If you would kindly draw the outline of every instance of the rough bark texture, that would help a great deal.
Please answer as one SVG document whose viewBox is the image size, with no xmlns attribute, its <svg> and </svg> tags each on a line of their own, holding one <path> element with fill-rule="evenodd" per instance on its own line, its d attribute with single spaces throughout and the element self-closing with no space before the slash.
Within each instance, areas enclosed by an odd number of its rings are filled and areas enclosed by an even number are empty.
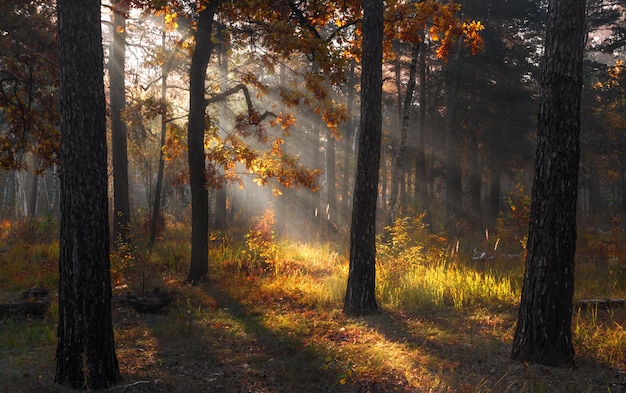
<svg viewBox="0 0 626 393">
<path fill-rule="evenodd" d="M 582 83 L 582 60 L 585 32 L 585 2 L 577 0 L 551 0 L 547 27 L 538 122 L 538 138 L 535 174 L 532 197 L 526 268 L 518 319 L 512 350 L 512 359 L 555 366 L 571 364 L 574 356 L 571 333 L 572 300 L 574 280 L 574 260 L 576 236 L 576 207 L 579 158 L 580 99 Z"/>
<path fill-rule="evenodd" d="M 188 158 L 190 179 L 192 214 L 191 255 L 190 271 L 187 278 L 188 282 L 195 283 L 205 277 L 208 271 L 208 221 L 209 208 L 205 174 L 206 158 L 204 148 L 204 133 L 206 126 L 205 114 L 207 103 L 204 95 L 205 89 L 206 70 L 215 45 L 212 40 L 213 18 L 218 2 L 212 1 L 207 4 L 205 9 L 199 13 L 195 38 L 196 46 L 192 59 L 190 69 L 190 94 L 188 122 Z"/>
<path fill-rule="evenodd" d="M 380 157 L 382 118 L 381 108 L 382 90 L 382 58 L 383 4 L 382 0 L 363 0 L 363 46 L 361 92 L 361 108 L 359 146 L 350 237 L 350 261 L 348 281 L 344 304 L 344 312 L 349 315 L 366 315 L 380 312 L 375 296 L 375 267 L 376 249 L 375 245 L 376 211 Z"/>
<path fill-rule="evenodd" d="M 79 388 L 106 388 L 120 379 L 115 351 L 111 315 L 111 291 L 109 271 L 109 235 L 107 191 L 106 110 L 103 79 L 103 57 L 99 0 L 59 0 L 57 6 L 59 33 L 61 135 L 61 196 L 59 307 L 58 340 L 55 382 Z"/>
<path fill-rule="evenodd" d="M 110 47 L 109 74 L 110 80 L 111 139 L 113 175 L 114 206 L 113 229 L 113 240 L 120 246 L 126 245 L 129 241 L 130 219 L 127 142 L 127 127 L 121 117 L 121 113 L 125 107 L 125 44 L 126 30 L 125 7 L 122 1 L 116 0 L 112 2 L 113 13 L 113 40 Z"/>
</svg>

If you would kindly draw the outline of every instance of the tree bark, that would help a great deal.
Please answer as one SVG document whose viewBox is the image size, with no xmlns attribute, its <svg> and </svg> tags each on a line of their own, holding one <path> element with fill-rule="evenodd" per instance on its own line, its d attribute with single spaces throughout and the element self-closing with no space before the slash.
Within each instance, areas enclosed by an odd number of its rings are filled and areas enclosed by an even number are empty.
<svg viewBox="0 0 626 393">
<path fill-rule="evenodd" d="M 100 14 L 100 0 L 58 0 L 57 5 L 59 40 L 61 136 L 61 208 L 59 270 L 59 316 L 55 382 L 78 388 L 94 389 L 109 387 L 120 379 L 115 350 L 111 316 L 111 300 L 107 182 L 106 109 L 103 78 L 103 55 Z"/>
<path fill-rule="evenodd" d="M 114 0 L 112 4 L 113 14 L 113 39 L 110 46 L 109 73 L 110 81 L 111 140 L 113 175 L 114 212 L 113 217 L 113 239 L 115 245 L 124 247 L 128 244 L 130 229 L 130 215 L 127 147 L 127 126 L 120 116 L 126 105 L 125 96 L 125 45 L 126 29 L 125 6 L 123 0 Z"/>
<path fill-rule="evenodd" d="M 375 245 L 376 225 L 376 208 L 381 147 L 382 111 L 382 50 L 383 28 L 383 0 L 363 0 L 363 47 L 361 87 L 361 107 L 359 148 L 355 183 L 353 209 L 350 237 L 350 261 L 348 281 L 344 304 L 344 313 L 348 315 L 364 315 L 378 313 L 379 309 L 375 296 L 375 265 L 376 249 Z"/>
<path fill-rule="evenodd" d="M 554 366 L 570 365 L 574 356 L 571 329 L 572 299 L 574 286 L 574 261 L 576 237 L 576 217 L 577 181 L 579 164 L 580 102 L 582 83 L 582 60 L 585 37 L 585 1 L 573 0 L 550 0 L 541 85 L 541 96 L 538 120 L 537 146 L 525 275 L 517 323 L 512 350 L 512 359 Z"/>
<path fill-rule="evenodd" d="M 190 176 L 192 215 L 191 256 L 190 268 L 187 281 L 191 283 L 196 283 L 206 276 L 208 272 L 208 217 L 209 211 L 205 172 L 206 164 L 206 157 L 204 149 L 204 134 L 206 126 L 205 114 L 207 105 L 205 97 L 205 85 L 206 71 L 215 45 L 212 39 L 213 18 L 219 1 L 210 1 L 198 15 L 197 30 L 195 35 L 196 47 L 191 61 L 190 72 L 190 90 L 188 124 L 188 160 Z"/>
</svg>

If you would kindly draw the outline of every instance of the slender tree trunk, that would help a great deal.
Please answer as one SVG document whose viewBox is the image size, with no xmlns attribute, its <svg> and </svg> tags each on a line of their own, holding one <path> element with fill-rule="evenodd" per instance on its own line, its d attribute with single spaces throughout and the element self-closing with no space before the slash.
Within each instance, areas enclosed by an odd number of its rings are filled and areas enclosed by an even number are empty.
<svg viewBox="0 0 626 393">
<path fill-rule="evenodd" d="M 38 165 L 37 158 L 33 155 L 30 160 L 31 164 L 29 165 L 31 174 L 30 180 L 31 180 L 30 188 L 30 192 L 28 200 L 28 206 L 29 217 L 33 218 L 37 216 L 38 193 L 38 189 L 39 177 L 37 174 Z"/>
<path fill-rule="evenodd" d="M 426 168 L 426 157 L 425 153 L 426 145 L 426 107 L 427 103 L 426 98 L 426 58 L 425 54 L 426 50 L 423 39 L 419 53 L 419 100 L 418 137 L 416 160 L 416 176 L 415 185 L 417 198 L 423 211 L 428 210 L 428 184 Z"/>
<path fill-rule="evenodd" d="M 499 156 L 500 138 L 501 130 L 496 129 L 496 134 L 491 143 L 492 144 L 490 162 L 490 183 L 489 206 L 489 216 L 490 226 L 494 229 L 501 207 L 501 184 L 502 166 L 501 159 Z M 494 127 L 498 128 L 498 124 Z"/>
<path fill-rule="evenodd" d="M 326 232 L 329 234 L 335 233 L 337 218 L 337 203 L 336 180 L 336 169 L 335 146 L 335 137 L 331 135 L 330 130 L 327 136 L 325 149 L 326 155 L 326 171 L 327 193 L 327 205 L 324 214 L 324 222 L 326 222 Z"/>
<path fill-rule="evenodd" d="M 457 99 L 456 84 L 457 60 L 451 59 L 449 63 L 448 68 L 445 72 L 446 76 L 445 81 L 445 125 L 446 183 L 446 213 L 448 217 L 452 217 L 462 211 L 461 163 L 459 157 L 459 146 L 457 124 L 456 118 L 457 114 Z"/>
<path fill-rule="evenodd" d="M 471 205 L 470 206 L 470 215 L 472 218 L 475 225 L 477 226 L 481 225 L 482 213 L 481 195 L 482 187 L 482 170 L 480 162 L 479 137 L 478 132 L 478 126 L 471 113 L 474 108 L 470 107 L 469 132 L 470 139 L 469 140 L 470 144 L 468 152 L 469 157 L 468 158 L 470 170 L 469 192 Z"/>
<path fill-rule="evenodd" d="M 408 130 L 410 122 L 410 116 L 416 83 L 417 75 L 417 70 L 420 43 L 415 43 L 412 48 L 411 55 L 411 61 L 407 89 L 401 106 L 400 139 L 398 147 L 392 168 L 391 186 L 387 221 L 387 225 L 393 225 L 397 213 L 399 201 L 399 194 L 401 186 L 401 180 L 405 173 Z M 400 97 L 400 90 L 398 94 Z"/>
<path fill-rule="evenodd" d="M 100 0 L 58 0 L 57 7 L 59 35 L 60 87 L 61 137 L 61 211 L 59 265 L 59 316 L 55 382 L 78 388 L 94 389 L 109 387 L 120 379 L 115 350 L 111 314 L 111 301 L 107 180 L 106 125 L 106 107 L 103 78 L 103 55 L 100 12 Z"/>
<path fill-rule="evenodd" d="M 220 77 L 220 88 L 221 92 L 227 91 L 229 87 L 229 58 L 228 54 L 229 46 L 224 29 L 220 27 L 218 30 L 218 35 L 220 44 L 218 54 L 218 58 Z M 227 197 L 226 188 L 223 187 L 215 190 L 215 202 L 214 225 L 215 229 L 227 229 Z M 224 129 L 229 130 L 231 126 L 227 110 L 226 103 L 220 109 L 220 124 Z"/>
<path fill-rule="evenodd" d="M 190 94 L 188 124 L 188 158 L 190 179 L 192 214 L 191 255 L 190 271 L 187 278 L 187 282 L 196 283 L 208 274 L 208 217 L 209 211 L 205 172 L 206 168 L 206 157 L 204 149 L 204 133 L 206 126 L 205 114 L 207 103 L 204 95 L 205 89 L 206 70 L 215 45 L 212 40 L 213 17 L 219 1 L 211 1 L 199 13 L 195 37 L 196 47 L 191 61 L 190 72 Z"/>
<path fill-rule="evenodd" d="M 577 181 L 579 164 L 580 102 L 582 83 L 582 62 L 585 37 L 585 1 L 575 0 L 550 0 L 541 85 L 541 96 L 538 120 L 537 150 L 531 207 L 526 266 L 517 326 L 515 332 L 512 350 L 512 359 L 554 366 L 568 365 L 573 361 L 574 353 L 571 330 L 572 298 L 574 287 L 574 262 L 576 239 L 576 217 Z"/>
<path fill-rule="evenodd" d="M 350 218 L 349 210 L 350 212 L 349 194 L 351 174 L 351 168 L 352 157 L 354 153 L 352 148 L 354 132 L 353 110 L 354 102 L 354 87 L 355 83 L 354 78 L 354 62 L 351 62 L 347 78 L 346 88 L 347 90 L 347 104 L 346 102 L 348 116 L 349 116 L 345 126 L 346 130 L 343 140 L 344 160 L 343 168 L 344 168 L 342 188 L 342 214 L 344 215 L 342 225 L 347 225 Z"/>
<path fill-rule="evenodd" d="M 376 212 L 381 144 L 382 112 L 382 51 L 383 29 L 383 0 L 363 0 L 363 47 L 361 89 L 361 112 L 359 146 L 354 194 L 354 199 L 350 240 L 350 261 L 348 281 L 344 304 L 344 312 L 348 315 L 364 315 L 378 313 L 379 309 L 375 294 L 375 281 L 376 271 L 375 267 L 376 251 L 375 243 L 376 227 Z"/>
<path fill-rule="evenodd" d="M 121 119 L 121 114 L 125 107 L 125 45 L 126 29 L 125 6 L 123 0 L 114 0 L 112 4 L 113 12 L 113 41 L 111 42 L 109 66 L 110 86 L 111 133 L 112 146 L 113 184 L 114 197 L 113 234 L 114 244 L 122 246 L 128 244 L 130 227 L 130 215 L 127 148 L 127 128 L 125 122 Z"/>
<path fill-rule="evenodd" d="M 158 170 L 157 175 L 157 179 L 155 189 L 154 202 L 152 208 L 152 217 L 150 222 L 149 243 L 150 247 L 152 247 L 156 241 L 158 224 L 161 214 L 161 200 L 164 176 L 164 168 L 165 162 L 163 150 L 166 143 L 167 131 L 167 110 L 166 99 L 168 72 L 166 62 L 164 62 L 161 71 L 162 71 L 161 80 L 161 101 L 162 105 L 160 119 L 161 126 Z M 165 51 L 166 47 L 166 35 L 165 26 L 163 26 L 162 37 L 162 50 Z"/>
</svg>

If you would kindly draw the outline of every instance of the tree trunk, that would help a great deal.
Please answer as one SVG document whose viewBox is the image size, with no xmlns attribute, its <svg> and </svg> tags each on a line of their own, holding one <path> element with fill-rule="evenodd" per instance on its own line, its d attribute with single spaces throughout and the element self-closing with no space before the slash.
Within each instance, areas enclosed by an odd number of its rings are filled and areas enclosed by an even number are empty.
<svg viewBox="0 0 626 393">
<path fill-rule="evenodd" d="M 330 131 L 329 131 L 326 137 L 325 155 L 326 161 L 326 170 L 327 196 L 327 205 L 324 214 L 324 222 L 327 224 L 325 229 L 327 234 L 334 234 L 336 229 L 337 217 L 336 173 L 335 144 L 335 138 Z"/>
<path fill-rule="evenodd" d="M 354 73 L 354 62 L 351 62 L 348 73 L 346 86 L 347 92 L 347 104 L 346 102 L 348 116 L 349 116 L 345 126 L 346 130 L 343 140 L 343 145 L 344 161 L 343 166 L 344 170 L 342 188 L 342 206 L 341 210 L 343 215 L 342 220 L 342 225 L 347 225 L 349 221 L 350 217 L 349 193 L 350 185 L 351 172 L 350 168 L 353 154 L 353 142 L 354 130 L 353 111 L 355 90 L 354 89 L 355 82 Z"/>
<path fill-rule="evenodd" d="M 422 211 L 428 210 L 428 184 L 426 168 L 426 154 L 425 156 L 426 143 L 426 58 L 425 54 L 426 50 L 423 38 L 420 46 L 419 61 L 419 100 L 418 137 L 416 159 L 416 177 L 415 182 L 416 196 L 420 204 Z"/>
<path fill-rule="evenodd" d="M 111 139 L 113 175 L 114 210 L 113 219 L 113 238 L 116 245 L 123 246 L 127 245 L 129 240 L 130 220 L 127 143 L 127 126 L 120 116 L 125 107 L 125 43 L 126 31 L 125 6 L 123 0 L 114 0 L 112 4 L 113 12 L 113 39 L 111 43 L 109 65 L 110 89 L 111 133 Z"/>
<path fill-rule="evenodd" d="M 457 113 L 457 99 L 456 84 L 457 60 L 450 59 L 447 70 L 445 72 L 445 151 L 446 157 L 445 161 L 446 185 L 446 215 L 450 218 L 462 211 L 461 163 L 459 157 L 459 142 L 456 117 Z"/>
<path fill-rule="evenodd" d="M 477 228 L 482 226 L 482 205 L 481 201 L 482 181 L 482 167 L 480 163 L 480 158 L 479 135 L 478 126 L 472 115 L 472 110 L 476 109 L 470 106 L 469 133 L 469 152 L 468 150 L 470 173 L 469 188 L 470 202 L 471 200 L 469 215 L 472 219 L 473 223 Z"/>
<path fill-rule="evenodd" d="M 359 146 L 355 183 L 353 209 L 350 239 L 350 261 L 348 281 L 344 304 L 344 312 L 348 315 L 366 315 L 380 312 L 375 296 L 375 266 L 376 248 L 375 244 L 376 226 L 376 207 L 381 147 L 382 111 L 382 50 L 383 28 L 383 0 L 363 0 L 363 47 L 361 89 L 361 112 Z"/>
<path fill-rule="evenodd" d="M 576 216 L 577 180 L 579 163 L 580 101 L 582 82 L 582 61 L 585 33 L 585 1 L 573 0 L 550 0 L 541 85 L 541 96 L 538 121 L 536 165 L 532 196 L 526 265 L 521 301 L 512 350 L 512 359 L 554 366 L 569 365 L 574 356 L 571 331 L 572 300 L 574 285 L 574 263 L 576 236 Z"/>
<path fill-rule="evenodd" d="M 220 89 L 222 93 L 226 92 L 229 88 L 229 43 L 227 42 L 226 33 L 221 26 L 218 31 L 219 43 L 218 60 L 220 76 Z M 215 201 L 214 224 L 215 229 L 227 229 L 227 193 L 225 187 L 215 190 Z M 227 104 L 223 104 L 220 109 L 220 118 L 219 123 L 223 129 L 230 130 L 232 126 L 227 108 Z"/>
<path fill-rule="evenodd" d="M 106 108 L 103 78 L 103 56 L 99 0 L 58 0 L 57 5 L 59 37 L 61 137 L 61 211 L 59 265 L 59 316 L 55 382 L 88 389 L 107 388 L 120 379 L 115 350 L 111 314 L 111 301 L 107 180 L 106 125 Z"/>
<path fill-rule="evenodd" d="M 410 116 L 417 76 L 417 67 L 419 55 L 419 42 L 412 45 L 411 58 L 411 62 L 409 72 L 409 79 L 407 85 L 407 89 L 401 106 L 400 139 L 392 169 L 391 184 L 387 221 L 387 225 L 392 226 L 395 220 L 399 203 L 399 196 L 401 185 L 401 180 L 405 173 L 406 158 L 408 131 L 410 120 Z M 397 94 L 400 95 L 400 90 Z"/>
<path fill-rule="evenodd" d="M 206 126 L 205 114 L 207 103 L 204 95 L 206 72 L 211 55 L 215 45 L 212 40 L 213 17 L 219 1 L 211 1 L 199 12 L 196 35 L 196 47 L 191 61 L 190 72 L 190 94 L 188 122 L 188 158 L 190 179 L 192 214 L 191 255 L 190 270 L 186 281 L 196 283 L 208 274 L 208 194 L 205 175 L 206 158 L 204 148 L 204 133 Z"/>
<path fill-rule="evenodd" d="M 160 137 L 159 159 L 156 186 L 155 187 L 154 202 L 152 208 L 152 215 L 150 223 L 149 240 L 149 246 L 152 247 L 156 241 L 158 224 L 161 214 L 161 200 L 164 176 L 164 167 L 165 163 L 163 149 L 166 143 L 167 131 L 167 115 L 166 96 L 168 73 L 167 64 L 165 61 L 162 66 L 161 85 L 161 105 L 162 105 L 160 117 L 161 132 Z M 162 34 L 162 50 L 166 51 L 166 37 L 165 24 L 164 22 Z"/>
</svg>

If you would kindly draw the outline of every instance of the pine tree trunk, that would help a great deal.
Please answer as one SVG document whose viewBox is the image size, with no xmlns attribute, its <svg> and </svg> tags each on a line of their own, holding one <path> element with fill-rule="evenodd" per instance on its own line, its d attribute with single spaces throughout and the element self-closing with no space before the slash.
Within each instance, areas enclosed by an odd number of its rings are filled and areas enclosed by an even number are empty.
<svg viewBox="0 0 626 393">
<path fill-rule="evenodd" d="M 55 382 L 78 388 L 106 388 L 117 382 L 120 377 L 115 351 L 111 315 L 111 301 L 107 183 L 106 116 L 103 76 L 103 57 L 100 12 L 100 2 L 93 0 L 58 0 L 57 7 L 59 35 L 60 87 L 61 137 L 61 209 L 59 271 L 59 309 L 58 340 Z"/>
<path fill-rule="evenodd" d="M 512 359 L 554 366 L 569 365 L 574 356 L 571 329 L 572 299 L 574 287 L 574 261 L 576 237 L 576 216 L 577 182 L 579 164 L 580 102 L 582 83 L 582 61 L 585 33 L 585 2 L 578 0 L 550 0 L 541 87 L 541 96 L 538 123 L 536 164 L 532 196 L 526 266 L 522 295 L 512 351 Z"/>
<path fill-rule="evenodd" d="M 212 35 L 213 18 L 218 2 L 214 1 L 207 4 L 206 8 L 199 13 L 196 36 L 196 48 L 192 58 L 190 69 L 190 99 L 188 120 L 188 158 L 190 179 L 192 214 L 191 255 L 190 271 L 187 278 L 187 282 L 196 283 L 208 274 L 208 221 L 209 208 L 205 174 L 206 158 L 204 148 L 205 114 L 207 103 L 204 95 L 205 89 L 206 70 L 214 47 Z"/>
<path fill-rule="evenodd" d="M 126 23 L 125 14 L 126 10 L 122 0 L 114 0 L 112 4 L 113 12 L 113 38 L 110 48 L 109 73 L 110 79 L 111 140 L 113 173 L 114 212 L 113 219 L 113 238 L 117 245 L 125 245 L 129 242 L 130 220 L 127 143 L 127 128 L 125 122 L 121 119 L 121 114 L 125 107 L 125 51 Z"/>
<path fill-rule="evenodd" d="M 361 112 L 359 146 L 350 239 L 350 261 L 348 281 L 344 304 L 344 313 L 351 315 L 366 315 L 380 312 L 375 296 L 375 265 L 376 249 L 375 245 L 376 217 L 376 207 L 381 146 L 382 112 L 382 65 L 383 0 L 363 0 L 363 47 L 361 93 Z"/>
</svg>

